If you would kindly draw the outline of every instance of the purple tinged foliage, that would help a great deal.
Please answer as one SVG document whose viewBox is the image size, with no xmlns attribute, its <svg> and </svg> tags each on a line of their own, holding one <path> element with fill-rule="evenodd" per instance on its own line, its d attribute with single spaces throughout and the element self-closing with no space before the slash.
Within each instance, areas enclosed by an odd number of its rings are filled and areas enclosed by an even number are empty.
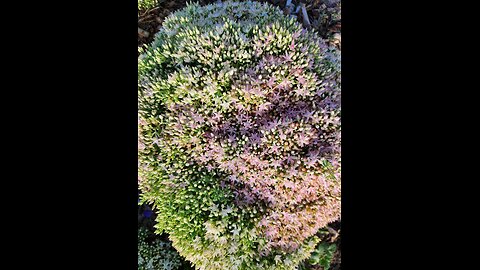
<svg viewBox="0 0 480 270">
<path fill-rule="evenodd" d="M 303 87 L 297 87 L 294 91 L 297 96 L 303 97 L 307 97 L 310 93 L 310 92 L 307 88 Z"/>
<path fill-rule="evenodd" d="M 317 161 L 317 159 L 315 158 L 308 158 L 305 164 L 308 168 L 314 167 Z"/>
<path fill-rule="evenodd" d="M 206 167 L 206 168 L 209 172 L 213 170 L 215 168 L 210 164 L 209 163 Z"/>
<path fill-rule="evenodd" d="M 295 161 L 295 157 L 291 156 L 292 155 L 288 155 L 285 159 L 285 162 L 288 164 L 293 164 Z"/>
<path fill-rule="evenodd" d="M 293 39 L 290 45 L 289 44 L 289 49 L 293 51 L 294 49 L 295 51 L 295 43 Z"/>
<path fill-rule="evenodd" d="M 305 85 L 307 81 L 303 76 L 299 76 L 297 79 L 300 84 L 300 85 L 305 86 Z"/>
<path fill-rule="evenodd" d="M 251 137 L 250 136 L 250 141 L 255 144 L 256 144 L 260 143 L 261 139 L 260 135 L 257 133 L 253 133 Z"/>
<path fill-rule="evenodd" d="M 281 82 L 280 83 L 277 87 L 282 90 L 287 90 L 291 88 L 291 81 L 287 80 L 289 79 L 285 79 Z"/>
<path fill-rule="evenodd" d="M 280 150 L 280 147 L 276 145 L 272 145 L 269 150 L 270 153 L 273 153 L 278 154 Z"/>
<path fill-rule="evenodd" d="M 293 167 L 291 167 L 288 172 L 290 176 L 290 177 L 294 177 L 298 176 L 298 171 Z"/>
<path fill-rule="evenodd" d="M 293 61 L 292 58 L 292 54 L 288 53 L 286 53 L 284 57 L 284 61 L 288 62 L 292 62 Z"/>
<path fill-rule="evenodd" d="M 299 133 L 301 134 L 298 134 L 297 138 L 297 142 L 300 147 L 302 147 L 308 144 L 309 143 L 309 139 L 305 134 Z"/>
<path fill-rule="evenodd" d="M 264 102 L 266 103 L 262 103 L 258 108 L 259 113 L 260 112 L 264 112 L 264 111 L 268 110 L 269 106 L 271 106 L 271 103 L 269 102 Z"/>
<path fill-rule="evenodd" d="M 267 85 L 269 88 L 273 88 L 275 84 L 275 80 L 276 80 L 274 76 L 273 76 L 268 80 Z"/>
</svg>

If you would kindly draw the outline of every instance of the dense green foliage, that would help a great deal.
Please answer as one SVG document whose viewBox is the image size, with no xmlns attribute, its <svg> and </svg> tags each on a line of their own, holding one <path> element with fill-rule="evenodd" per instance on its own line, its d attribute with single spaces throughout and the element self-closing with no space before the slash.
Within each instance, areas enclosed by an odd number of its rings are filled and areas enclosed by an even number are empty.
<svg viewBox="0 0 480 270">
<path fill-rule="evenodd" d="M 324 270 L 328 270 L 330 267 L 331 262 L 334 254 L 336 250 L 336 245 L 334 244 L 322 243 L 318 245 L 318 246 L 314 251 L 309 259 L 309 263 L 313 265 L 318 265 L 322 266 Z"/>
<path fill-rule="evenodd" d="M 152 241 L 148 241 L 149 236 L 148 231 L 144 228 L 139 228 L 138 233 L 138 270 L 175 270 L 180 269 L 182 259 L 169 242 L 162 241 L 158 239 Z"/>
<path fill-rule="evenodd" d="M 160 0 L 138 0 L 137 5 L 138 3 L 138 10 L 146 10 L 154 7 L 158 5 L 159 1 L 162 1 Z"/>
</svg>

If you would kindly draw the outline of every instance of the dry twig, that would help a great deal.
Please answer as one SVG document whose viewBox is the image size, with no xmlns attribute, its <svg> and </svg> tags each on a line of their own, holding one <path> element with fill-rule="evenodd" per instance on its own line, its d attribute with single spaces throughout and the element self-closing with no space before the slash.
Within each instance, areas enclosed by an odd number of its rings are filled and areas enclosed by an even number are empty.
<svg viewBox="0 0 480 270">
<path fill-rule="evenodd" d="M 311 26 L 306 9 L 306 8 L 304 3 L 299 4 L 301 5 L 302 13 L 303 23 L 308 30 L 309 28 L 310 30 Z"/>
<path fill-rule="evenodd" d="M 156 7 L 149 9 L 148 9 L 141 15 L 138 17 L 142 17 L 146 15 L 146 14 L 151 12 L 160 8 L 158 5 L 157 7 Z"/>
<path fill-rule="evenodd" d="M 294 14 L 298 14 L 301 8 L 301 7 L 302 6 L 298 5 L 293 13 Z"/>
<path fill-rule="evenodd" d="M 288 15 L 292 13 L 294 6 L 291 2 L 292 2 L 291 0 L 287 0 L 285 5 L 284 12 L 285 15 Z"/>
<path fill-rule="evenodd" d="M 332 235 L 333 233 L 332 239 L 331 237 L 331 242 L 333 242 L 338 238 L 339 234 L 337 231 L 332 228 L 328 226 L 327 225 L 327 229 Z"/>
</svg>

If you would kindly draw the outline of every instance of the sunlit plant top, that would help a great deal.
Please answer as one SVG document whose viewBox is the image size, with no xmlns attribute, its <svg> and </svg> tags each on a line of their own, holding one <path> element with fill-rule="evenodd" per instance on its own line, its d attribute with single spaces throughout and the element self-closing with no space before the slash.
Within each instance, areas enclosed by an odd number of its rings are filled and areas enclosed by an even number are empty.
<svg viewBox="0 0 480 270">
<path fill-rule="evenodd" d="M 160 0 L 137 0 L 138 10 L 146 10 L 152 8 L 153 8 L 158 5 L 159 1 Z"/>
</svg>

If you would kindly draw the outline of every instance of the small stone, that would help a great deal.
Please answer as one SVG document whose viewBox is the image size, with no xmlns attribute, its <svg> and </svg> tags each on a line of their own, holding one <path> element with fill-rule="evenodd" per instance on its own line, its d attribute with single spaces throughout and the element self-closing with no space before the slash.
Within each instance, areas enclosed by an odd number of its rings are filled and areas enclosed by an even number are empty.
<svg viewBox="0 0 480 270">
<path fill-rule="evenodd" d="M 339 33 L 335 33 L 333 37 L 333 39 L 339 43 L 341 43 L 341 34 Z"/>
</svg>

